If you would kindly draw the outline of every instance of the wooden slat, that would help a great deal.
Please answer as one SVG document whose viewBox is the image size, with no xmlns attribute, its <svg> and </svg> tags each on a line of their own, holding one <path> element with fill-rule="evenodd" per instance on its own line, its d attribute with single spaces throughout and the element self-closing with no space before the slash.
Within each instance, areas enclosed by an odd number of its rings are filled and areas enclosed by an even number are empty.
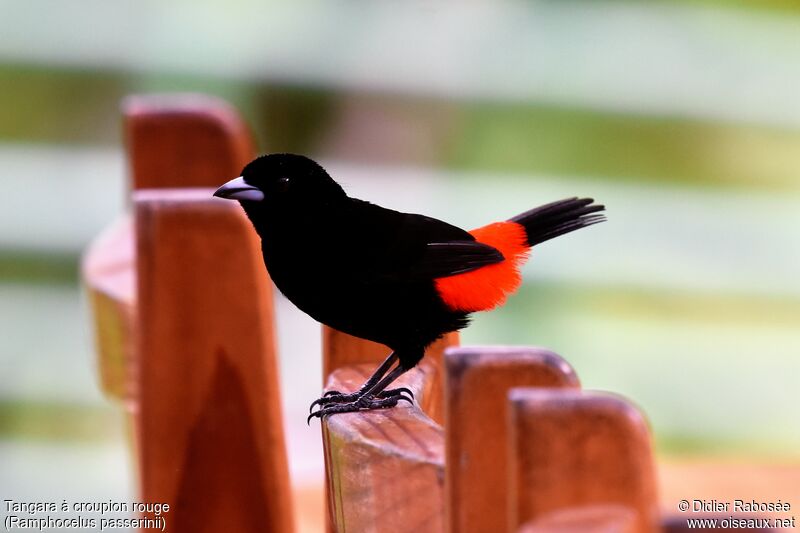
<svg viewBox="0 0 800 533">
<path fill-rule="evenodd" d="M 390 349 L 384 345 L 352 336 L 327 326 L 322 325 L 322 352 L 323 382 L 327 390 L 331 390 L 331 383 L 335 383 L 339 380 L 330 381 L 337 369 L 365 364 L 364 368 L 373 368 L 363 375 L 362 383 L 377 366 L 389 355 Z M 459 333 L 450 333 L 429 347 L 423 360 L 424 364 L 419 365 L 429 375 L 426 382 L 431 390 L 426 396 L 426 401 L 421 406 L 427 416 L 438 424 L 443 424 L 443 397 L 442 393 L 443 373 L 443 353 L 447 347 L 459 345 Z M 328 519 L 326 530 L 330 532 L 334 531 L 332 513 L 330 488 L 332 484 L 329 475 L 331 468 L 327 463 L 329 454 L 326 454 L 326 479 L 325 483 L 327 494 L 326 502 Z M 345 390 L 355 390 L 362 384 L 358 383 Z"/>
<path fill-rule="evenodd" d="M 139 353 L 138 362 L 139 403 L 138 424 L 141 496 L 145 501 L 170 503 L 169 530 L 175 532 L 230 531 L 289 532 L 293 529 L 275 353 L 271 288 L 261 259 L 257 239 L 237 204 L 212 198 L 210 189 L 188 190 L 145 190 L 135 194 L 138 286 Z"/>
<path fill-rule="evenodd" d="M 348 413 L 325 417 L 322 422 L 329 490 L 330 530 L 339 532 L 422 533 L 440 533 L 443 529 L 444 436 L 442 428 L 428 417 L 418 407 L 401 403 L 398 407 L 364 413 Z M 425 362 L 398 379 L 398 386 L 408 386 L 423 405 L 429 391 L 440 387 L 439 378 L 431 371 L 432 362 Z M 334 372 L 327 387 L 348 391 L 356 389 L 372 369 L 372 364 L 340 368 Z"/>
<path fill-rule="evenodd" d="M 136 95 L 124 99 L 123 109 L 131 189 L 146 188 L 216 186 L 238 175 L 241 169 L 254 155 L 252 138 L 244 122 L 230 105 L 220 99 L 199 95 Z M 93 315 L 97 354 L 102 388 L 110 397 L 130 402 L 135 400 L 134 349 L 133 339 L 136 329 L 134 321 L 136 279 L 132 222 L 127 215 L 111 226 L 92 242 L 83 257 L 82 275 Z"/>
<path fill-rule="evenodd" d="M 137 95 L 126 98 L 122 106 L 132 185 L 132 189 L 187 187 L 215 187 L 239 175 L 242 168 L 254 157 L 254 147 L 250 131 L 235 109 L 223 100 L 204 95 L 192 94 L 173 94 L 169 95 Z"/>
<path fill-rule="evenodd" d="M 522 386 L 579 388 L 579 381 L 573 370 L 561 357 L 547 350 L 534 348 L 492 347 L 466 347 L 449 349 L 445 354 L 446 372 L 446 390 L 447 474 L 446 479 L 447 531 L 456 533 L 495 531 L 507 531 L 508 494 L 505 490 L 508 460 L 506 426 L 507 393 L 510 388 Z"/>
<path fill-rule="evenodd" d="M 625 507 L 635 514 L 635 523 L 629 530 L 636 533 L 651 533 L 658 530 L 659 514 L 652 446 L 648 425 L 638 410 L 623 398 L 606 393 L 560 390 L 514 389 L 509 394 L 510 408 L 509 419 L 510 445 L 509 482 L 511 531 L 531 521 L 540 520 L 549 513 L 583 506 L 614 505 Z"/>
</svg>

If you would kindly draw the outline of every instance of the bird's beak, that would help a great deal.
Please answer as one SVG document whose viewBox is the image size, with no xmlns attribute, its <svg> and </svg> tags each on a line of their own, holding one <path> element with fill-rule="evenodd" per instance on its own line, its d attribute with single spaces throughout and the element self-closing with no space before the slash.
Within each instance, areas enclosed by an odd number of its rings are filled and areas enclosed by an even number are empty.
<svg viewBox="0 0 800 533">
<path fill-rule="evenodd" d="M 215 191 L 214 196 L 227 199 L 240 200 L 258 202 L 263 201 L 265 197 L 263 191 L 254 186 L 247 184 L 242 177 L 238 177 L 224 184 Z"/>
</svg>

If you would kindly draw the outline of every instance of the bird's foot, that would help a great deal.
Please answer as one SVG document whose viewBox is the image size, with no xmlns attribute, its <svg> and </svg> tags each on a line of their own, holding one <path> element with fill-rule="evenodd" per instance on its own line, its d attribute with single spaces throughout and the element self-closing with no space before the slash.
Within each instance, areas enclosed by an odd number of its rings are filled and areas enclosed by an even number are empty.
<svg viewBox="0 0 800 533">
<path fill-rule="evenodd" d="M 355 398 L 354 400 L 327 404 L 322 404 L 320 409 L 310 414 L 307 419 L 308 424 L 312 418 L 317 417 L 321 418 L 326 415 L 341 413 L 361 411 L 388 408 L 396 406 L 399 401 L 403 400 L 413 404 L 413 394 L 406 387 L 384 391 L 375 396 L 369 395 L 362 395 Z M 404 392 L 408 392 L 412 397 L 406 396 Z M 353 396 L 351 395 L 339 395 L 342 396 Z M 332 396 L 322 397 L 324 399 Z"/>
<path fill-rule="evenodd" d="M 351 403 L 358 400 L 366 395 L 365 391 L 360 390 L 352 393 L 343 393 L 333 390 L 327 392 L 320 398 L 311 403 L 309 410 L 310 414 L 316 405 L 322 407 L 330 404 Z M 410 395 L 410 404 L 414 398 L 413 392 L 409 388 L 402 387 L 400 388 L 390 389 L 382 391 L 375 396 L 376 398 L 385 399 L 404 394 Z"/>
</svg>

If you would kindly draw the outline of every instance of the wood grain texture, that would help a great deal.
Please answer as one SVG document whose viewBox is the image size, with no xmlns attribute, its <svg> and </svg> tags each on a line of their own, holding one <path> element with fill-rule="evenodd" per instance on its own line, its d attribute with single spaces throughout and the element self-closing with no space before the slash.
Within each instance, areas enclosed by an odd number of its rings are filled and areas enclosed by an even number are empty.
<svg viewBox="0 0 800 533">
<path fill-rule="evenodd" d="M 254 157 L 254 146 L 251 133 L 234 108 L 222 100 L 208 96 L 195 94 L 137 95 L 126 98 L 123 102 L 124 127 L 131 177 L 132 189 L 188 187 L 216 187 L 240 174 L 240 170 Z"/>
<path fill-rule="evenodd" d="M 506 490 L 508 458 L 506 413 L 508 389 L 521 386 L 579 388 L 579 381 L 571 367 L 558 355 L 540 348 L 494 347 L 464 347 L 448 349 L 445 354 L 446 382 L 447 481 L 446 485 L 447 531 L 454 533 L 497 531 L 507 531 L 508 494 Z"/>
<path fill-rule="evenodd" d="M 212 198 L 210 189 L 146 190 L 135 194 L 138 288 L 138 425 L 141 495 L 145 501 L 170 503 L 169 530 L 175 532 L 231 531 L 288 532 L 293 530 L 276 361 L 271 287 L 262 262 L 258 241 L 237 204 Z"/>
<path fill-rule="evenodd" d="M 369 533 L 416 532 L 440 533 L 444 526 L 443 496 L 444 484 L 444 431 L 417 407 L 402 403 L 398 407 L 370 412 L 341 414 L 325 417 L 322 422 L 329 486 L 328 497 L 332 531 Z M 430 372 L 431 362 L 425 362 L 398 379 L 398 386 L 409 386 L 421 403 L 425 402 L 426 392 L 438 387 L 436 374 Z M 363 365 L 355 367 L 344 367 L 334 372 L 328 383 L 328 388 L 352 390 L 358 387 L 372 366 Z"/>
<path fill-rule="evenodd" d="M 511 502 L 509 510 L 511 530 L 531 521 L 540 520 L 549 513 L 583 506 L 612 505 L 625 507 L 635 514 L 635 521 L 630 531 L 638 533 L 651 533 L 659 530 L 659 511 L 651 440 L 648 425 L 639 411 L 628 401 L 612 394 L 563 389 L 559 390 L 513 389 L 509 395 L 510 452 L 509 475 Z"/>
</svg>

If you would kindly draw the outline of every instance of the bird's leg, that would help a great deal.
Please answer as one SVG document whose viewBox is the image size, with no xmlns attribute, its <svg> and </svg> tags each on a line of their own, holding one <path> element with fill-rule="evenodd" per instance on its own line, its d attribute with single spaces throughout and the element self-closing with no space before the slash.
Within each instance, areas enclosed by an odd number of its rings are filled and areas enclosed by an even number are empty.
<svg viewBox="0 0 800 533">
<path fill-rule="evenodd" d="M 398 354 L 393 351 L 356 392 L 350 393 L 344 393 L 334 390 L 326 392 L 322 397 L 314 401 L 309 408 L 310 413 L 316 405 L 322 406 L 333 403 L 345 403 L 355 401 L 376 385 L 391 367 L 398 358 Z M 413 398 L 413 394 L 408 388 L 399 388 L 390 390 L 382 391 L 379 396 L 384 397 L 406 392 Z"/>
<path fill-rule="evenodd" d="M 323 397 L 338 396 L 342 396 L 343 400 L 333 400 L 336 401 L 347 401 L 344 397 L 350 396 L 354 397 L 372 388 L 387 372 L 398 358 L 398 354 L 393 350 L 389 355 L 360 388 L 357 392 L 349 394 L 343 394 L 335 390 L 326 392 Z"/>
<path fill-rule="evenodd" d="M 413 400 L 402 393 L 406 391 L 411 392 L 404 388 L 386 390 L 386 387 L 401 375 L 407 371 L 401 365 L 399 365 L 390 372 L 374 385 L 352 401 L 335 403 L 323 407 L 317 411 L 310 414 L 307 421 L 314 417 L 321 417 L 330 414 L 394 407 L 401 399 L 413 404 Z"/>
</svg>

